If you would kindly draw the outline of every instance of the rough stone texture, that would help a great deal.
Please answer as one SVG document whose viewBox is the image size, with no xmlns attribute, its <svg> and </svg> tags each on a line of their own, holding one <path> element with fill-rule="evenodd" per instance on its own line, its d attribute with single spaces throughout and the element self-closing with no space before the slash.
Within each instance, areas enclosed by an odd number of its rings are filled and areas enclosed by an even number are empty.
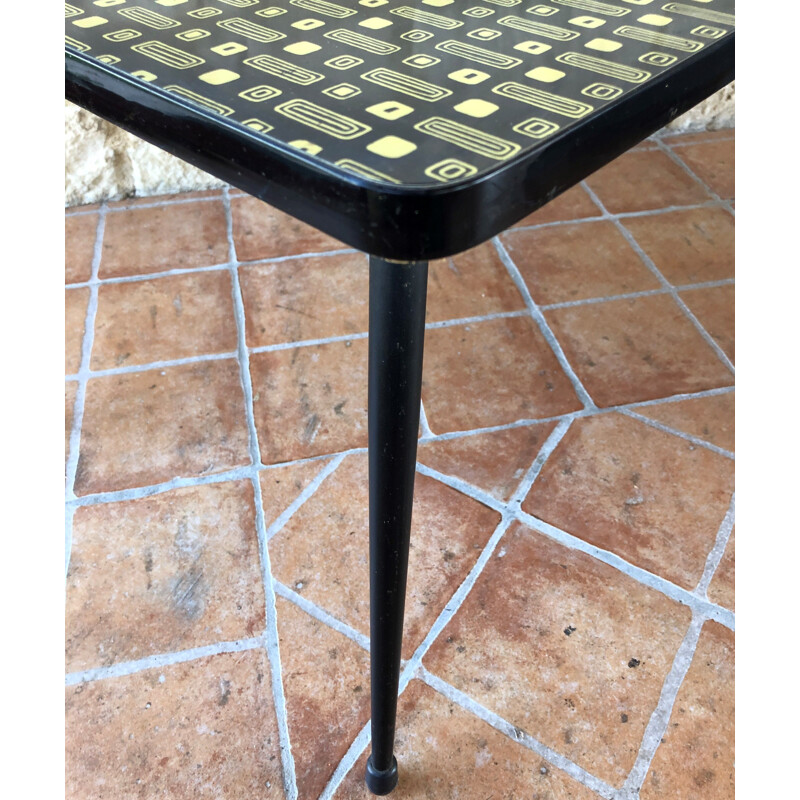
<svg viewBox="0 0 800 800">
<path fill-rule="evenodd" d="M 65 106 L 65 205 L 71 206 L 130 196 L 146 196 L 211 188 L 221 186 L 222 182 L 84 110 L 66 101 Z M 735 124 L 735 81 L 671 123 L 666 130 L 680 132 L 731 127 Z"/>
</svg>

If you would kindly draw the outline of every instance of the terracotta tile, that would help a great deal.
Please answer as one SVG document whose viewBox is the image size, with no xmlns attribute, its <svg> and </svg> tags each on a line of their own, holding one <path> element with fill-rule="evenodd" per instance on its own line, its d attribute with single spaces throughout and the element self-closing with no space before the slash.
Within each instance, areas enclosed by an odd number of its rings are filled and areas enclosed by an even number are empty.
<svg viewBox="0 0 800 800">
<path fill-rule="evenodd" d="M 733 800 L 735 792 L 734 778 L 735 666 L 734 634 L 718 623 L 710 621 L 705 624 L 691 665 L 676 699 L 668 727 L 651 765 L 639 795 L 643 800 L 683 798 L 713 798 L 717 800 Z"/>
<path fill-rule="evenodd" d="M 664 137 L 664 142 L 672 147 L 690 144 L 706 143 L 715 141 L 735 139 L 735 128 L 724 128 L 722 129 L 707 131 L 700 131 L 692 133 L 675 134 Z"/>
<path fill-rule="evenodd" d="M 242 267 L 240 273 L 245 312 L 247 344 L 252 347 L 368 332 L 368 261 L 364 253 L 348 254 L 296 259 L 288 261 Z"/>
<path fill-rule="evenodd" d="M 399 699 L 396 754 L 399 764 L 398 796 L 408 800 L 448 799 L 479 800 L 496 797 L 547 800 L 595 800 L 597 795 L 531 751 L 506 736 L 418 680 L 413 680 Z M 364 785 L 364 771 L 369 751 L 368 747 L 334 795 L 335 800 L 365 800 L 369 795 Z"/>
<path fill-rule="evenodd" d="M 65 374 L 76 374 L 80 368 L 86 316 L 90 292 L 88 288 L 65 290 Z"/>
<path fill-rule="evenodd" d="M 222 189 L 213 189 L 190 192 L 127 198 L 121 200 L 108 203 L 108 208 L 114 210 L 134 208 L 138 206 L 166 203 L 173 203 L 176 201 L 187 201 L 213 199 L 222 199 Z"/>
<path fill-rule="evenodd" d="M 344 249 L 346 245 L 314 228 L 276 209 L 253 197 L 245 196 L 232 197 L 230 202 L 233 221 L 233 234 L 237 257 L 241 261 L 246 261 Z"/>
<path fill-rule="evenodd" d="M 525 310 L 525 304 L 493 244 L 488 242 L 451 258 L 432 261 L 429 266 L 426 319 L 430 322 L 485 315 L 494 313 Z"/>
<path fill-rule="evenodd" d="M 697 586 L 734 490 L 734 463 L 725 457 L 623 415 L 611 414 L 576 420 L 544 466 L 522 506 L 523 510 L 623 559 L 690 590 Z"/>
<path fill-rule="evenodd" d="M 263 463 L 269 464 L 326 454 L 367 445 L 367 339 L 360 339 L 254 354 L 250 360 L 254 397 L 255 420 Z"/>
<path fill-rule="evenodd" d="M 556 422 L 550 422 L 452 439 L 421 443 L 418 449 L 417 461 L 447 475 L 458 477 L 467 482 L 486 491 L 495 498 L 502 501 L 509 499 L 533 463 L 540 449 L 555 427 Z"/>
<path fill-rule="evenodd" d="M 712 579 L 707 594 L 711 601 L 731 610 L 735 611 L 735 526 L 732 531 L 722 558 Z"/>
<path fill-rule="evenodd" d="M 653 399 L 731 385 L 733 377 L 691 322 L 668 294 L 624 299 L 546 311 L 546 316 L 569 361 L 594 401 L 601 407 Z"/>
<path fill-rule="evenodd" d="M 543 305 L 661 288 L 659 283 L 611 221 L 568 224 L 531 230 L 508 232 L 501 237 L 524 279 L 535 302 Z"/>
<path fill-rule="evenodd" d="M 277 597 L 277 612 L 281 660 L 289 733 L 295 765 L 299 800 L 317 800 L 350 745 L 370 717 L 370 685 L 369 654 L 349 639 L 306 614 L 290 602 Z"/>
<path fill-rule="evenodd" d="M 316 477 L 325 467 L 328 463 L 327 458 L 306 462 L 284 465 L 262 471 L 259 476 L 261 485 L 262 501 L 264 512 L 265 526 L 269 527 L 277 518 Z"/>
<path fill-rule="evenodd" d="M 78 508 L 74 518 L 72 546 L 66 593 L 66 662 L 68 671 L 82 670 L 185 649 L 260 635 L 265 626 L 264 593 L 261 579 L 252 485 L 248 480 L 179 489 L 145 498 Z"/>
<path fill-rule="evenodd" d="M 91 269 L 97 232 L 98 214 L 92 214 L 65 217 L 65 283 L 73 283 L 87 281 L 91 278 Z"/>
<path fill-rule="evenodd" d="M 624 154 L 586 179 L 588 186 L 596 193 L 609 212 L 613 214 L 700 203 L 710 200 L 710 196 L 678 165 L 673 162 L 666 153 L 659 150 L 632 151 Z"/>
<path fill-rule="evenodd" d="M 576 185 L 561 194 L 536 211 L 527 216 L 511 227 L 513 228 L 532 225 L 544 224 L 553 222 L 599 216 L 601 212 L 582 186 Z"/>
<path fill-rule="evenodd" d="M 359 454 L 347 457 L 338 468 L 270 541 L 270 552 L 273 574 L 278 580 L 364 634 L 369 635 L 368 512 L 367 456 Z M 403 658 L 409 658 L 420 643 L 444 606 L 471 569 L 500 520 L 499 514 L 437 481 L 418 474 L 416 478 L 406 601 Z"/>
<path fill-rule="evenodd" d="M 657 704 L 663 683 L 691 619 L 690 610 L 585 554 L 564 547 L 518 523 L 508 531 L 459 611 L 442 632 L 422 662 L 433 672 L 519 728 L 614 786 L 621 786 L 633 765 L 646 727 Z"/>
<path fill-rule="evenodd" d="M 711 190 L 724 199 L 735 197 L 735 143 L 733 139 L 723 140 L 709 141 L 676 147 L 675 152 L 687 165 Z"/>
<path fill-rule="evenodd" d="M 78 384 L 77 381 L 67 381 L 65 384 L 65 462 L 69 459 L 70 449 L 70 438 L 73 424 L 74 414 L 74 405 L 77 393 Z"/>
<path fill-rule="evenodd" d="M 88 383 L 75 492 L 80 495 L 159 483 L 179 476 L 186 477 L 216 473 L 249 463 L 247 428 L 238 365 L 234 359 L 225 359 L 90 379 Z"/>
<path fill-rule="evenodd" d="M 663 275 L 674 285 L 696 283 L 733 278 L 735 271 L 734 232 L 734 218 L 723 208 L 699 208 L 626 219 L 622 222 Z"/>
<path fill-rule="evenodd" d="M 504 424 L 518 420 L 548 417 L 579 409 L 581 405 L 570 382 L 535 323 L 528 317 L 498 319 L 430 330 L 426 332 L 422 395 L 428 420 L 433 431 L 438 433 Z"/>
<path fill-rule="evenodd" d="M 125 676 L 81 684 L 66 688 L 66 799 L 71 800 L 102 800 L 106 798 L 193 798 L 248 797 L 278 800 L 284 796 L 278 728 L 272 700 L 269 664 L 263 649 L 237 653 L 223 654 Z"/>
<path fill-rule="evenodd" d="M 230 274 L 225 270 L 178 275 L 140 281 L 101 285 L 98 292 L 98 306 L 92 355 L 92 368 L 96 370 L 211 354 L 236 351 L 237 333 L 233 310 Z"/>
<path fill-rule="evenodd" d="M 171 270 L 178 268 L 203 267 L 227 262 L 229 256 L 225 210 L 221 200 L 156 207 L 135 207 L 125 211 L 111 212 L 107 215 L 99 274 L 101 278 L 124 276 Z"/>
<path fill-rule="evenodd" d="M 735 362 L 735 287 L 731 285 L 718 287 L 688 290 L 681 292 L 680 296 L 684 301 L 703 327 L 716 342 L 731 361 Z"/>
<path fill-rule="evenodd" d="M 735 448 L 735 400 L 734 391 L 729 393 L 635 408 L 636 413 L 697 437 L 717 446 L 733 452 Z"/>
</svg>

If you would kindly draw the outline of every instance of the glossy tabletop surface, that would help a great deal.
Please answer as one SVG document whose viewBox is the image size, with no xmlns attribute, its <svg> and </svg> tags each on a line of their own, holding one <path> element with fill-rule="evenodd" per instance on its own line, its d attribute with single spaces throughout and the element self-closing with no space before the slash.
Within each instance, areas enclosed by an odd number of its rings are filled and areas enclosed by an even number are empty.
<svg viewBox="0 0 800 800">
<path fill-rule="evenodd" d="M 733 42 L 734 0 L 615 0 L 550 0 L 540 3 L 527 0 L 272 0 L 74 0 L 64 5 L 68 63 L 79 64 L 85 80 L 94 65 L 112 91 L 115 75 L 132 97 L 156 97 L 187 115 L 193 108 L 206 127 L 217 118 L 229 137 L 245 135 L 248 146 L 293 160 L 303 168 L 375 193 L 420 195 L 473 186 L 522 165 L 526 170 L 551 143 L 573 137 L 576 143 L 595 117 L 608 121 L 615 108 L 629 109 L 641 91 L 665 85 L 685 67 Z M 567 187 L 550 178 L 552 186 L 539 186 L 540 201 Z M 518 216 L 535 208 L 536 200 L 529 191 Z M 135 121 L 105 116 L 141 134 Z"/>
</svg>

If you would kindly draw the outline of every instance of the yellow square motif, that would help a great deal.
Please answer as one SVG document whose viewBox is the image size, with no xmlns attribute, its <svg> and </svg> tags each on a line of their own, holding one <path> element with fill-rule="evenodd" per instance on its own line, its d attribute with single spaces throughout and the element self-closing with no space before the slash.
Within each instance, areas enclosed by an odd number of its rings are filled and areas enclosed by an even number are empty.
<svg viewBox="0 0 800 800">
<path fill-rule="evenodd" d="M 436 7 L 442 7 L 453 4 L 454 0 L 422 0 L 423 4 Z"/>
<path fill-rule="evenodd" d="M 156 4 L 169 7 L 179 5 L 189 1 L 187 0 L 156 0 Z"/>
<path fill-rule="evenodd" d="M 322 93 L 336 99 L 347 99 L 355 96 L 361 93 L 361 90 L 352 84 L 343 83 L 328 88 L 322 91 Z"/>
<path fill-rule="evenodd" d="M 368 7 L 372 8 L 381 6 L 387 4 L 389 0 L 359 0 L 359 4 Z"/>
<path fill-rule="evenodd" d="M 656 14 L 647 14 L 638 18 L 638 21 L 645 24 L 662 27 L 672 22 L 672 18 Z"/>
<path fill-rule="evenodd" d="M 403 63 L 418 68 L 426 68 L 440 62 L 440 59 L 429 55 L 421 54 L 409 57 L 403 60 Z"/>
<path fill-rule="evenodd" d="M 536 5 L 527 10 L 528 12 L 539 16 L 551 16 L 558 13 L 559 9 L 557 9 L 551 6 L 540 5 Z"/>
<path fill-rule="evenodd" d="M 392 25 L 393 23 L 387 19 L 379 17 L 372 17 L 364 20 L 359 23 L 359 26 L 374 30 L 378 30 Z"/>
<path fill-rule="evenodd" d="M 324 21 L 313 19 L 306 19 L 293 23 L 292 22 L 292 27 L 302 30 L 311 30 L 325 25 Z"/>
<path fill-rule="evenodd" d="M 550 45 L 536 41 L 528 40 L 514 46 L 514 49 L 530 54 L 537 55 L 548 51 L 553 48 Z"/>
<path fill-rule="evenodd" d="M 283 48 L 285 51 L 295 55 L 306 55 L 321 49 L 321 46 L 308 41 L 302 41 L 294 43 Z"/>
<path fill-rule="evenodd" d="M 535 80 L 546 83 L 552 83 L 557 81 L 564 77 L 566 73 L 560 70 L 551 68 L 549 67 L 541 66 L 533 69 L 525 73 L 526 76 Z"/>
<path fill-rule="evenodd" d="M 248 49 L 246 46 L 236 42 L 228 42 L 210 48 L 212 52 L 214 52 L 219 55 L 228 56 L 240 53 Z"/>
<path fill-rule="evenodd" d="M 477 118 L 484 118 L 494 113 L 500 107 L 495 104 L 481 99 L 469 99 L 454 106 L 455 110 L 465 115 Z"/>
<path fill-rule="evenodd" d="M 145 70 L 138 70 L 131 73 L 132 77 L 134 77 L 147 82 L 154 81 L 157 77 L 157 75 L 149 71 Z"/>
<path fill-rule="evenodd" d="M 586 48 L 602 52 L 614 52 L 622 47 L 622 43 L 608 39 L 602 38 L 595 38 L 584 44 Z"/>
<path fill-rule="evenodd" d="M 94 5 L 101 7 L 111 7 L 117 5 L 124 4 L 127 0 L 95 0 Z"/>
<path fill-rule="evenodd" d="M 211 35 L 210 32 L 200 29 L 191 29 L 186 31 L 176 34 L 176 38 L 183 41 L 193 41 L 205 38 Z"/>
<path fill-rule="evenodd" d="M 199 79 L 211 85 L 222 85 L 234 81 L 240 77 L 239 73 L 223 68 L 210 71 L 203 74 L 199 75 Z"/>
<path fill-rule="evenodd" d="M 72 24 L 81 28 L 90 28 L 99 26 L 107 23 L 108 19 L 98 16 L 92 16 L 90 17 L 86 17 L 76 20 L 74 20 Z"/>
<path fill-rule="evenodd" d="M 403 103 L 395 101 L 385 101 L 365 108 L 367 112 L 386 120 L 396 120 L 412 112 L 413 108 Z"/>
<path fill-rule="evenodd" d="M 466 34 L 470 37 L 484 41 L 489 41 L 503 35 L 500 31 L 494 29 L 484 28 L 480 28 Z"/>
<path fill-rule="evenodd" d="M 490 77 L 489 74 L 481 71 L 469 68 L 465 68 L 449 73 L 449 78 L 458 82 L 470 85 L 481 83 Z"/>
<path fill-rule="evenodd" d="M 403 138 L 391 135 L 387 135 L 369 144 L 366 149 L 375 154 L 383 157 L 395 159 L 403 157 L 418 149 L 415 144 Z"/>
<path fill-rule="evenodd" d="M 605 25 L 605 21 L 598 18 L 587 16 L 579 16 L 581 17 L 576 17 L 569 20 L 570 23 L 584 28 L 593 29 Z"/>
</svg>

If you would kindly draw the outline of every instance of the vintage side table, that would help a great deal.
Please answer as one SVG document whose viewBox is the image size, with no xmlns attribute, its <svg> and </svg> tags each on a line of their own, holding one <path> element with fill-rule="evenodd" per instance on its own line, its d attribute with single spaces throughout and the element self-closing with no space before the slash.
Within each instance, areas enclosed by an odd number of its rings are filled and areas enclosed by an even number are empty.
<svg viewBox="0 0 800 800">
<path fill-rule="evenodd" d="M 365 781 L 374 794 L 388 794 L 398 782 L 393 750 L 420 398 L 428 259 L 454 255 L 498 234 L 731 81 L 734 73 L 734 0 L 545 0 L 74 0 L 65 4 L 67 98 L 186 161 L 369 254 L 369 442 L 372 747 Z"/>
</svg>

